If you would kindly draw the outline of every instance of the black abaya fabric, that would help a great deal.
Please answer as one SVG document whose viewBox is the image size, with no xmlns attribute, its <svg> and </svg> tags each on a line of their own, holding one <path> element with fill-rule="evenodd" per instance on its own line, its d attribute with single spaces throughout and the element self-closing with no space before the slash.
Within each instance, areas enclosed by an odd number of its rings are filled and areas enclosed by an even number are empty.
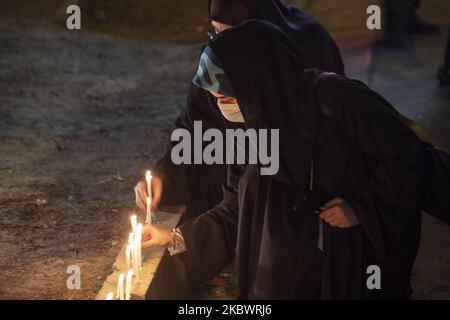
<svg viewBox="0 0 450 320">
<path fill-rule="evenodd" d="M 322 26 L 311 15 L 292 6 L 286 6 L 279 0 L 210 0 L 210 19 L 216 21 L 234 26 L 251 18 L 263 20 L 271 22 L 278 26 L 296 43 L 304 49 L 312 66 L 324 71 L 331 71 L 340 74 L 344 74 L 344 67 L 339 50 L 333 40 Z M 248 16 L 248 19 L 236 21 L 236 16 Z"/>
<path fill-rule="evenodd" d="M 327 109 L 327 115 L 321 112 L 314 82 L 316 78 L 315 70 L 304 70 L 305 62 L 297 46 L 275 25 L 260 21 L 251 21 L 220 34 L 208 44 L 220 61 L 233 90 L 236 94 L 248 128 L 280 130 L 280 172 L 273 176 L 261 176 L 259 165 L 228 165 L 228 179 L 221 204 L 203 215 L 181 226 L 187 248 L 185 256 L 189 275 L 198 280 L 205 280 L 214 275 L 235 257 L 240 297 L 252 299 L 295 299 L 309 281 L 310 267 L 317 254 L 318 216 L 295 216 L 290 209 L 291 197 L 296 191 L 308 187 L 310 162 L 314 157 L 314 187 L 324 192 L 329 198 L 342 197 L 350 204 L 360 222 L 357 226 L 345 229 L 331 227 L 325 224 L 325 233 L 321 299 L 360 299 L 389 298 L 404 299 L 409 297 L 409 281 L 420 238 L 423 160 L 421 143 L 410 129 L 404 125 L 398 115 L 386 101 L 361 83 L 341 76 L 333 76 L 322 80 L 318 85 L 321 99 Z M 381 290 L 369 290 L 366 284 L 368 266 L 380 266 L 382 281 Z M 232 46 L 239 46 L 239 53 Z"/>
<path fill-rule="evenodd" d="M 252 14 L 250 10 L 250 6 L 247 0 L 210 0 L 209 5 L 209 17 L 211 21 L 214 21 L 229 25 L 234 26 L 252 18 Z"/>
<path fill-rule="evenodd" d="M 321 24 L 313 17 L 307 13 L 296 8 L 285 6 L 277 0 L 247 0 L 243 2 L 250 8 L 253 17 L 269 21 L 279 25 L 288 35 L 291 39 L 301 47 L 311 67 L 315 67 L 321 70 L 344 74 L 344 68 L 339 49 L 331 37 Z M 177 166 L 172 163 L 170 155 L 173 144 L 170 144 L 167 152 L 157 165 L 153 174 L 163 176 L 165 185 L 162 203 L 172 204 L 185 203 L 187 207 L 183 222 L 201 214 L 212 208 L 219 203 L 222 197 L 222 186 L 226 180 L 226 165 L 181 165 Z M 206 91 L 192 84 L 188 93 L 187 106 L 185 112 L 177 119 L 176 128 L 184 128 L 193 133 L 193 121 L 202 121 L 203 129 L 216 128 L 224 132 L 226 128 L 234 126 L 225 120 L 217 107 L 215 99 Z"/>
</svg>

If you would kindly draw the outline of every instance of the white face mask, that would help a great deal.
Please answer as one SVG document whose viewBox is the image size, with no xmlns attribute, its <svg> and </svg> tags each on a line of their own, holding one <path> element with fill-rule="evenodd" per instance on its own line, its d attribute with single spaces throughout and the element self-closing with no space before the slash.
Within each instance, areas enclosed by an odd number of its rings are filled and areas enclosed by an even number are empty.
<svg viewBox="0 0 450 320">
<path fill-rule="evenodd" d="M 218 106 L 222 114 L 228 121 L 238 123 L 245 123 L 244 119 L 239 106 L 238 103 L 221 103 L 219 99 L 218 102 Z"/>
</svg>

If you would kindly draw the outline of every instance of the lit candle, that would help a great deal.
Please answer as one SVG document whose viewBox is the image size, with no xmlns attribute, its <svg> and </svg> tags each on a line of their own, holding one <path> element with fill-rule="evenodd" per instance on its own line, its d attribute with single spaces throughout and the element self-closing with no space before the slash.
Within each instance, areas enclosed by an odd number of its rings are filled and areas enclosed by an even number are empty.
<svg viewBox="0 0 450 320">
<path fill-rule="evenodd" d="M 147 224 L 151 224 L 151 216 L 152 212 L 151 208 L 152 196 L 152 189 L 151 185 L 152 179 L 151 171 L 147 170 L 146 174 L 147 190 L 147 196 L 148 194 L 147 201 L 147 217 L 146 222 Z"/>
<path fill-rule="evenodd" d="M 106 296 L 106 299 L 104 300 L 113 300 L 113 292 L 109 292 Z"/>
<path fill-rule="evenodd" d="M 132 250 L 132 254 L 133 256 L 132 261 L 133 271 L 137 282 L 140 282 L 139 273 L 139 264 L 138 251 L 137 244 L 135 241 L 133 244 Z"/>
<path fill-rule="evenodd" d="M 127 249 L 129 249 L 129 254 L 130 258 L 129 261 L 125 261 L 127 262 L 127 270 L 132 269 L 134 270 L 134 258 L 135 260 L 134 251 L 134 235 L 132 231 L 129 236 L 128 245 L 127 244 Z M 128 254 L 126 250 L 126 255 Z"/>
<path fill-rule="evenodd" d="M 124 273 L 121 273 L 118 280 L 117 291 L 117 299 L 122 300 L 126 299 L 125 298 L 124 293 L 124 283 L 125 277 Z"/>
<path fill-rule="evenodd" d="M 138 268 L 141 269 L 142 267 L 142 250 L 141 246 L 142 230 L 143 227 L 142 224 L 138 224 L 137 229 L 137 233 L 135 241 L 136 243 L 136 249 L 138 253 Z"/>
<path fill-rule="evenodd" d="M 146 223 L 148 224 L 152 224 L 152 218 L 151 201 L 152 201 L 150 197 L 148 197 L 147 200 L 147 210 Z"/>
<path fill-rule="evenodd" d="M 128 243 L 125 254 L 126 256 L 126 270 L 129 270 L 131 267 L 131 245 L 129 244 Z"/>
<path fill-rule="evenodd" d="M 129 300 L 131 299 L 132 283 L 133 271 L 131 270 L 129 271 L 128 272 L 126 278 L 126 285 L 125 300 Z"/>
<path fill-rule="evenodd" d="M 132 215 L 130 219 L 131 221 L 132 231 L 135 235 L 136 234 L 137 224 L 137 217 L 136 215 Z"/>
<path fill-rule="evenodd" d="M 152 178 L 151 171 L 147 170 L 146 174 L 147 190 L 148 197 L 152 198 L 152 191 L 151 184 Z"/>
</svg>

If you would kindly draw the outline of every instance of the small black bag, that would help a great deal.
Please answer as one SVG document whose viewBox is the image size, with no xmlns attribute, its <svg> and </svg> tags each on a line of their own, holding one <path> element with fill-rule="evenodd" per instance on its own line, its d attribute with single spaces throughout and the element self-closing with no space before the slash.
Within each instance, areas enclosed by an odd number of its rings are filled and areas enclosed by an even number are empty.
<svg viewBox="0 0 450 320">
<path fill-rule="evenodd" d="M 447 150 L 435 139 L 418 123 L 398 113 L 402 122 L 411 129 L 414 133 L 423 143 L 425 163 L 425 179 L 424 184 L 425 194 L 423 204 L 423 211 L 431 215 L 446 224 L 450 226 L 450 156 Z M 322 111 L 325 115 L 332 118 L 327 109 L 321 101 L 318 86 L 318 82 L 326 77 L 335 75 L 334 73 L 322 72 L 317 72 L 317 74 L 314 85 Z M 386 104 L 396 111 L 390 104 L 386 100 Z"/>
</svg>

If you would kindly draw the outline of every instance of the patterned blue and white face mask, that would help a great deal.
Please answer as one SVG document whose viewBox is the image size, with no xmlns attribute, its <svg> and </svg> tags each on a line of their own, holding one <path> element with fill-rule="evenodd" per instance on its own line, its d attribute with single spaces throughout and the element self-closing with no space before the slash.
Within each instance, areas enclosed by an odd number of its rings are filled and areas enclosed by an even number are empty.
<svg viewBox="0 0 450 320">
<path fill-rule="evenodd" d="M 214 94 L 217 94 L 228 97 L 236 97 L 231 88 L 220 63 L 209 46 L 207 46 L 201 56 L 197 73 L 194 77 L 193 82 L 196 85 Z"/>
<path fill-rule="evenodd" d="M 208 91 L 212 94 L 235 98 L 235 95 L 231 89 L 231 88 L 223 70 L 218 60 L 210 48 L 207 46 L 201 56 L 198 70 L 193 80 L 194 84 Z M 223 116 L 230 122 L 235 122 L 244 123 L 244 119 L 239 106 L 237 103 L 223 103 L 220 98 L 218 101 L 218 106 Z"/>
</svg>

